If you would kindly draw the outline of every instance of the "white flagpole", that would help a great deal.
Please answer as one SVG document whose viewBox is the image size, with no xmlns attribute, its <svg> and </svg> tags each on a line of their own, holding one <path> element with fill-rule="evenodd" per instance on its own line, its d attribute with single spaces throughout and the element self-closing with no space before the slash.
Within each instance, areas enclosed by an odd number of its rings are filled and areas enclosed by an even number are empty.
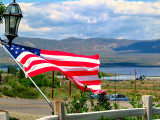
<svg viewBox="0 0 160 120">
<path fill-rule="evenodd" d="M 31 81 L 42 95 L 46 100 L 52 109 L 54 110 L 54 106 L 53 105 L 44 94 L 39 88 L 36 84 L 32 79 L 32 78 L 28 76 L 28 75 L 24 70 L 23 68 L 19 63 L 10 53 L 4 46 L 5 45 L 1 44 L 4 49 L 11 57 L 18 65 L 23 71 L 25 74 Z"/>
</svg>

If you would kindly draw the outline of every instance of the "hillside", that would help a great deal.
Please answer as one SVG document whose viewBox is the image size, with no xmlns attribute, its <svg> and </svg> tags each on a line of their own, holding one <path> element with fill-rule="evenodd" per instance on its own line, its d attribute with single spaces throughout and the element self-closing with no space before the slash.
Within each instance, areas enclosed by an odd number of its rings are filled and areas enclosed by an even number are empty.
<svg viewBox="0 0 160 120">
<path fill-rule="evenodd" d="M 130 40 L 122 39 L 102 38 L 93 38 L 87 39 L 73 38 L 69 38 L 61 40 L 52 40 L 36 38 L 30 38 L 18 37 L 12 42 L 19 44 L 32 47 L 51 50 L 59 50 L 81 54 L 90 55 L 95 54 L 99 54 L 101 58 L 101 63 L 106 66 L 111 65 L 134 66 L 159 66 L 160 54 L 160 40 Z M 15 64 L 8 57 L 6 53 L 1 49 L 0 50 L 0 61 L 1 59 L 0 65 L 2 65 Z"/>
<path fill-rule="evenodd" d="M 140 41 L 133 44 L 127 45 L 129 46 L 124 46 L 113 49 L 116 51 L 119 51 L 124 52 L 124 51 L 132 53 L 160 53 L 160 40 L 151 40 L 153 41 L 150 40 L 148 41 Z"/>
</svg>

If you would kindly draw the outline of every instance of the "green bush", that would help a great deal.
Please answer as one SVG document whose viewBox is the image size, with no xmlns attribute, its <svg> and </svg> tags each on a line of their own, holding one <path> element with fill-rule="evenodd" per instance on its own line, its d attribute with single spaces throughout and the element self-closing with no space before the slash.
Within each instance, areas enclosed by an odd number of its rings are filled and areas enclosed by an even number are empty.
<svg viewBox="0 0 160 120">
<path fill-rule="evenodd" d="M 22 79 L 25 78 L 25 75 L 22 69 L 21 68 L 18 72 L 18 76 L 17 74 L 18 79 Z"/>
<path fill-rule="evenodd" d="M 7 73 L 3 70 L 0 70 L 0 74 Z"/>
<path fill-rule="evenodd" d="M 32 86 L 32 82 L 28 79 L 26 78 L 22 78 L 24 79 L 19 79 L 19 83 L 22 85 L 27 87 L 28 86 L 32 87 L 30 86 Z"/>
<path fill-rule="evenodd" d="M 90 97 L 91 106 L 91 110 L 93 111 L 108 110 L 112 109 L 112 106 L 111 108 L 110 104 L 105 97 L 104 93 L 103 95 L 102 93 L 101 96 L 99 98 L 97 103 L 94 103 L 93 100 L 92 93 L 91 91 L 87 91 L 86 89 L 87 87 L 88 86 L 84 85 L 84 92 L 80 91 L 78 92 L 80 92 L 80 96 L 77 96 L 75 95 L 72 101 L 68 103 L 65 104 L 67 112 L 68 113 L 77 113 L 88 112 L 89 110 L 89 108 L 87 104 L 87 101 Z"/>
<path fill-rule="evenodd" d="M 32 88 L 30 88 L 22 86 L 17 86 L 19 87 L 16 87 L 12 90 L 14 94 L 15 92 L 17 97 L 24 98 L 32 98 L 33 99 L 38 98 L 39 94 L 39 93 L 36 89 Z M 16 93 L 16 92 L 17 92 L 18 93 Z"/>
<path fill-rule="evenodd" d="M 5 81 L 6 82 L 7 82 L 12 79 L 13 76 L 11 75 L 12 76 L 7 75 L 7 77 L 6 75 L 4 79 Z"/>
<path fill-rule="evenodd" d="M 39 93 L 35 88 L 31 88 L 20 85 L 19 85 L 16 83 L 12 83 L 11 87 L 5 87 L 1 90 L 4 95 L 11 97 L 27 98 L 32 98 L 33 99 L 38 98 L 39 94 Z"/>
<path fill-rule="evenodd" d="M 8 71 L 7 69 L 8 74 L 15 74 L 15 72 L 19 72 L 18 71 L 16 67 L 8 67 Z"/>
<path fill-rule="evenodd" d="M 16 97 L 15 94 L 14 95 L 12 91 L 11 93 L 11 88 L 9 87 L 5 87 L 1 89 L 2 94 L 10 97 Z"/>
<path fill-rule="evenodd" d="M 87 98 L 86 92 L 84 92 L 80 91 L 81 95 L 80 97 L 76 96 L 74 96 L 74 99 L 70 102 L 67 104 L 68 103 L 65 104 L 67 112 L 68 113 L 78 113 L 87 112 L 88 111 L 88 107 L 86 101 L 87 103 L 88 96 Z"/>
<path fill-rule="evenodd" d="M 54 77 L 54 88 L 58 88 L 60 85 L 60 79 L 58 77 Z M 48 82 L 48 86 L 51 87 L 52 87 L 52 80 L 49 80 Z"/>
<path fill-rule="evenodd" d="M 49 87 L 47 86 L 51 87 L 52 85 L 52 80 L 51 79 L 47 79 L 49 78 L 44 75 L 46 74 L 42 74 L 38 75 L 34 77 L 33 78 L 34 82 L 38 85 L 36 86 L 43 87 Z M 54 77 L 54 88 L 56 88 L 60 86 L 60 80 L 56 77 Z M 33 83 L 32 86 L 34 86 Z"/>
</svg>

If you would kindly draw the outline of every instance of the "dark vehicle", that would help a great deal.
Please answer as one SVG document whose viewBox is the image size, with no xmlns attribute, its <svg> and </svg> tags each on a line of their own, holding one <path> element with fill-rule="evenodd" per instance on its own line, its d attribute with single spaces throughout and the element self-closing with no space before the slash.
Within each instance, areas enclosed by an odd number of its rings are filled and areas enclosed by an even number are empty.
<svg viewBox="0 0 160 120">
<path fill-rule="evenodd" d="M 93 94 L 92 92 L 91 97 L 89 95 L 89 100 L 92 96 L 93 98 L 94 99 L 99 99 L 101 95 L 102 94 Z M 103 96 L 107 99 L 109 99 L 109 95 L 105 95 Z"/>
<path fill-rule="evenodd" d="M 129 101 L 129 98 L 124 95 L 120 94 L 112 94 L 111 93 L 110 98 L 109 100 L 112 101 Z"/>
</svg>

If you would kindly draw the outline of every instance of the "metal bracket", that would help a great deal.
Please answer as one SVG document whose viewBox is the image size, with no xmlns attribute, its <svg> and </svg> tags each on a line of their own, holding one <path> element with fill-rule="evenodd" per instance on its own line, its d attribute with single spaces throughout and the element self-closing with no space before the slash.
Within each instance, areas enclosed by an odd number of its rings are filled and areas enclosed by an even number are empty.
<svg viewBox="0 0 160 120">
<path fill-rule="evenodd" d="M 0 43 L 1 47 L 3 45 L 8 45 L 8 42 L 5 41 L 0 38 Z"/>
</svg>

